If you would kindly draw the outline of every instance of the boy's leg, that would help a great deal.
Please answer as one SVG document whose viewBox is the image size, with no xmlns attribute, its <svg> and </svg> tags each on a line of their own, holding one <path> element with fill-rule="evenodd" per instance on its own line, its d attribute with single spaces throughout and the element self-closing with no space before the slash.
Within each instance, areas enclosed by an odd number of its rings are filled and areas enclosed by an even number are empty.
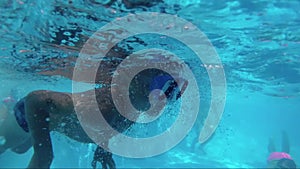
<svg viewBox="0 0 300 169">
<path fill-rule="evenodd" d="M 277 151 L 276 150 L 273 138 L 269 138 L 268 151 L 270 153 Z"/>
<path fill-rule="evenodd" d="M 282 146 L 281 144 L 282 148 L 282 151 L 287 153 L 291 152 L 290 151 L 289 139 L 287 133 L 284 131 L 282 131 Z"/>
</svg>

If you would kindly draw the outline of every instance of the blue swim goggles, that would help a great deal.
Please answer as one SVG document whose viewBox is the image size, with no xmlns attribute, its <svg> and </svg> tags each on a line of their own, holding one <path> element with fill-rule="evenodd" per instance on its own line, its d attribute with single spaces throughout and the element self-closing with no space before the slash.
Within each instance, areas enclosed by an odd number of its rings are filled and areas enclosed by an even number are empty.
<svg viewBox="0 0 300 169">
<path fill-rule="evenodd" d="M 178 78 L 174 79 L 172 76 L 168 75 L 161 75 L 154 77 L 150 85 L 150 91 L 154 90 L 155 89 L 159 89 L 163 91 L 168 100 L 175 101 L 177 100 L 181 97 L 185 90 L 188 84 L 188 81 L 182 78 Z M 179 84 L 177 83 L 178 82 L 179 82 Z M 176 80 L 178 81 L 176 82 Z"/>
</svg>

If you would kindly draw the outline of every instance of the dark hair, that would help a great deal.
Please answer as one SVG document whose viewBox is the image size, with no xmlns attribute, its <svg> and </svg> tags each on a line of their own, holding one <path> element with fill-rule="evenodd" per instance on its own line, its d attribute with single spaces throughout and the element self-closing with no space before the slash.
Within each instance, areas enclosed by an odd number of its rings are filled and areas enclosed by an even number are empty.
<svg viewBox="0 0 300 169">
<path fill-rule="evenodd" d="M 280 168 L 285 169 L 296 169 L 297 167 L 294 161 L 290 159 L 287 159 L 283 158 L 285 159 L 281 159 L 277 162 L 277 166 Z"/>
</svg>

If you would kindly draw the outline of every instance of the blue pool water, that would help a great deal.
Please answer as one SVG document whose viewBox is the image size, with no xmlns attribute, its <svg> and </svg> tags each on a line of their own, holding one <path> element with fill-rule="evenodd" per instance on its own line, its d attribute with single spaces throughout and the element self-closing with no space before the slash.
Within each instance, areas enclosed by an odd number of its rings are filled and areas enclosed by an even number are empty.
<svg viewBox="0 0 300 169">
<path fill-rule="evenodd" d="M 297 164 L 300 165 L 300 139 L 299 135 L 300 101 L 300 1 L 292 0 L 255 0 L 251 1 L 241 0 L 232 1 L 220 0 L 161 0 L 164 2 L 155 2 L 150 6 L 133 3 L 140 1 L 128 0 L 124 3 L 120 0 L 104 5 L 108 1 L 86 0 L 74 0 L 64 1 L 52 0 L 46 1 L 24 0 L 1 0 L 0 5 L 1 12 L 0 17 L 0 99 L 10 96 L 20 99 L 30 92 L 36 90 L 51 90 L 63 92 L 72 92 L 72 83 L 70 73 L 85 42 L 98 30 L 103 26 L 112 21 L 130 14 L 146 12 L 155 12 L 175 15 L 197 26 L 207 37 L 218 54 L 223 65 L 215 65 L 210 63 L 212 67 L 220 66 L 225 70 L 226 84 L 226 103 L 221 121 L 212 137 L 204 144 L 200 144 L 198 140 L 199 134 L 209 110 L 211 95 L 211 88 L 212 82 L 207 72 L 210 64 L 203 63 L 187 45 L 177 39 L 151 33 L 137 35 L 138 40 L 131 36 L 119 44 L 125 48 L 133 47 L 133 53 L 144 49 L 157 48 L 169 51 L 175 54 L 188 65 L 196 79 L 199 88 L 200 100 L 199 114 L 193 127 L 180 143 L 165 153 L 151 157 L 143 158 L 131 158 L 113 155 L 118 168 L 265 168 L 268 155 L 268 139 L 273 136 L 279 149 L 282 129 L 288 133 L 290 141 L 291 154 Z M 55 132 L 51 132 L 55 157 L 50 168 L 90 168 L 95 145 L 79 143 Z M 155 122 L 148 125 L 133 125 L 127 134 L 148 137 L 161 133 L 169 127 L 179 114 L 175 112 L 177 102 L 173 107 L 169 105 L 164 115 Z M 32 147 L 27 153 L 17 155 L 9 150 L 0 155 L 0 168 L 25 168 L 28 164 L 33 153 Z M 81 91 L 91 89 L 95 85 L 83 83 Z M 136 26 L 133 21 L 132 27 L 138 31 L 149 28 Z M 177 23 L 170 24 L 170 31 Z"/>
</svg>

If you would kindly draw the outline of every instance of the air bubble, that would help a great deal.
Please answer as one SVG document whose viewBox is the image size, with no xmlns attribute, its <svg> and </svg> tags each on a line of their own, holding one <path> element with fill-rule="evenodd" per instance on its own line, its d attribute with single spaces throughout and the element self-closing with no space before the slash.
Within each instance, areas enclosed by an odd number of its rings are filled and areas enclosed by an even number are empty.
<svg viewBox="0 0 300 169">
<path fill-rule="evenodd" d="M 66 31 L 67 32 L 62 33 L 67 36 L 71 36 L 71 33 Z"/>
<path fill-rule="evenodd" d="M 3 146 L 6 142 L 6 140 L 4 136 L 0 136 L 0 145 Z"/>
</svg>

